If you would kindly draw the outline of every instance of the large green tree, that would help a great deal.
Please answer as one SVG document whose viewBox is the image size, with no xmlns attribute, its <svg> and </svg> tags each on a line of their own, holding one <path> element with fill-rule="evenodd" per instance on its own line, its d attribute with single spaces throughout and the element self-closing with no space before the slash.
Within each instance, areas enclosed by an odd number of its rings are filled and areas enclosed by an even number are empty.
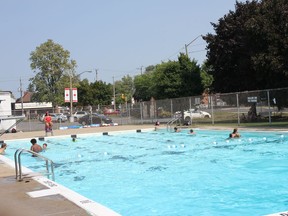
<svg viewBox="0 0 288 216">
<path fill-rule="evenodd" d="M 195 95 L 199 95 L 202 94 L 203 90 L 203 85 L 201 81 L 201 68 L 193 58 L 192 62 L 188 57 L 188 56 L 182 53 L 181 52 L 179 58 L 178 56 L 178 60 L 180 67 L 180 73 L 181 81 L 182 85 L 180 89 L 180 93 L 177 97 L 187 97 Z"/>
<path fill-rule="evenodd" d="M 128 75 L 123 77 L 122 78 L 122 79 L 118 81 L 115 82 L 115 88 L 116 100 L 116 104 L 122 104 L 126 102 L 131 102 L 131 99 L 135 90 L 134 86 L 134 82 L 132 77 Z"/>
<path fill-rule="evenodd" d="M 210 67 L 208 66 L 207 65 L 206 61 L 202 64 L 201 69 L 201 73 L 200 71 L 201 78 L 201 82 L 203 86 L 203 88 L 207 90 L 208 91 L 212 84 L 214 79 L 213 80 L 213 76 L 209 73 L 210 71 Z"/>
<path fill-rule="evenodd" d="M 179 97 L 180 93 L 181 93 L 182 83 L 181 75 L 180 71 L 181 71 L 178 61 L 169 61 L 158 65 L 154 73 L 153 80 L 155 86 L 153 90 L 153 97 L 158 100 L 161 99 L 174 98 Z"/>
<path fill-rule="evenodd" d="M 213 77 L 214 81 L 211 88 L 218 92 L 227 92 L 252 90 L 283 87 L 287 86 L 288 56 L 288 40 L 287 38 L 288 28 L 287 24 L 288 20 L 288 4 L 286 0 L 265 0 L 259 1 L 253 0 L 244 3 L 236 2 L 235 7 L 235 11 L 231 11 L 223 17 L 219 19 L 219 23 L 211 23 L 215 30 L 215 34 L 210 33 L 203 37 L 207 44 L 207 65 L 209 68 L 209 72 Z"/>
<path fill-rule="evenodd" d="M 145 72 L 143 75 L 139 75 L 134 78 L 135 91 L 134 96 L 136 100 L 142 100 L 147 101 L 151 99 L 152 97 L 158 100 L 161 99 L 173 98 L 190 96 L 202 94 L 203 90 L 203 85 L 201 75 L 201 69 L 195 60 L 190 60 L 185 54 L 181 53 L 180 54 L 177 61 L 173 61 L 163 62 L 155 66 L 151 66 L 147 67 Z"/>
<path fill-rule="evenodd" d="M 93 83 L 89 83 L 88 79 L 84 79 L 77 84 L 78 91 L 78 95 L 79 99 L 77 105 L 83 106 L 94 105 L 111 105 L 111 103 L 113 96 L 113 86 L 102 81 L 96 81 Z"/>
<path fill-rule="evenodd" d="M 149 101 L 154 94 L 153 93 L 153 88 L 155 85 L 155 83 L 153 79 L 153 75 L 155 68 L 154 66 L 150 66 L 148 67 L 147 67 L 145 72 L 143 73 L 145 74 L 135 76 L 134 78 L 134 82 L 135 90 L 134 95 L 133 95 L 136 101 L 141 101 L 139 100 L 145 101 Z"/>
<path fill-rule="evenodd" d="M 69 86 L 69 76 L 73 76 L 76 66 L 76 61 L 70 59 L 70 55 L 69 51 L 64 49 L 61 45 L 56 43 L 49 39 L 44 43 L 37 47 L 36 47 L 35 51 L 31 52 L 30 57 L 31 62 L 30 66 L 36 75 L 30 79 L 31 82 L 29 86 L 32 89 L 34 89 L 33 100 L 40 102 L 52 102 L 53 106 L 56 106 L 64 103 L 64 88 Z M 66 73 L 69 71 L 70 75 Z"/>
</svg>

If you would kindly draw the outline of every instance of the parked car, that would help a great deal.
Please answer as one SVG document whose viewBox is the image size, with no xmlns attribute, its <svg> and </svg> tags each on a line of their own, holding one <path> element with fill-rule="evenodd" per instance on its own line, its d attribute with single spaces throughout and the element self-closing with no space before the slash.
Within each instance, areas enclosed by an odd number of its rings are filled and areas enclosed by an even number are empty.
<svg viewBox="0 0 288 216">
<path fill-rule="evenodd" d="M 184 121 L 187 122 L 191 120 L 192 117 L 192 119 L 197 118 L 211 118 L 211 114 L 207 112 L 196 109 L 191 109 L 183 112 L 184 114 Z M 176 113 L 175 111 L 174 117 L 178 118 L 182 116 L 181 111 L 177 111 Z"/>
<path fill-rule="evenodd" d="M 113 124 L 113 120 L 110 118 L 102 114 L 94 113 L 90 114 L 88 114 L 79 118 L 78 121 L 78 122 L 84 126 L 87 125 L 96 124 L 105 125 L 103 124 L 109 125 Z"/>
<path fill-rule="evenodd" d="M 61 122 L 66 122 L 68 120 L 67 116 L 62 113 L 54 113 L 57 115 L 58 119 L 57 121 L 59 122 L 61 119 Z"/>
<path fill-rule="evenodd" d="M 104 112 L 105 115 L 115 115 L 120 114 L 120 111 L 119 110 L 109 109 L 105 109 Z"/>
<path fill-rule="evenodd" d="M 86 111 L 78 111 L 73 114 L 74 118 L 74 119 L 78 121 L 78 119 L 88 114 Z"/>
</svg>

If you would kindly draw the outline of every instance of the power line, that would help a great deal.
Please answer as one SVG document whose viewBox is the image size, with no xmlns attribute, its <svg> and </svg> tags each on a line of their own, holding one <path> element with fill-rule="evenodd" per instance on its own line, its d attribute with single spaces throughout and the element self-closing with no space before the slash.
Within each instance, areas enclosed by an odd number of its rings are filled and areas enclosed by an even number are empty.
<svg viewBox="0 0 288 216">
<path fill-rule="evenodd" d="M 190 53 L 194 53 L 206 51 L 205 49 L 203 50 L 199 50 L 188 52 Z"/>
</svg>

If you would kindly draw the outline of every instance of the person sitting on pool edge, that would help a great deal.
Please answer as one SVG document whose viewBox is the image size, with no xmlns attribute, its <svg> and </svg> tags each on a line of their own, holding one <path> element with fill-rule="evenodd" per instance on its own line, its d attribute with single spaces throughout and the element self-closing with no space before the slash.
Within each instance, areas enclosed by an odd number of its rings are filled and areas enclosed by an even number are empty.
<svg viewBox="0 0 288 216">
<path fill-rule="evenodd" d="M 5 154 L 5 151 L 7 147 L 7 144 L 6 143 L 2 143 L 0 150 L 0 154 Z"/>
<path fill-rule="evenodd" d="M 232 133 L 229 134 L 229 138 L 239 138 L 241 136 L 238 132 L 238 129 L 236 128 L 234 128 Z"/>
</svg>

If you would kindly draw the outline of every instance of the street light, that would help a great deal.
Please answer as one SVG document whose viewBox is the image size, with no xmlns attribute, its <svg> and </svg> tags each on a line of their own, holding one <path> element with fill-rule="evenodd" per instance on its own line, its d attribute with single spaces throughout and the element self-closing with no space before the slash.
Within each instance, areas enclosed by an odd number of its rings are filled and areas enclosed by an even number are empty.
<svg viewBox="0 0 288 216">
<path fill-rule="evenodd" d="M 115 86 L 114 75 L 113 78 L 113 95 L 114 105 L 113 103 L 114 109 L 114 113 L 116 110 L 116 97 L 115 92 L 116 94 L 115 90 Z"/>
<path fill-rule="evenodd" d="M 196 40 L 203 35 L 200 35 L 198 36 L 194 39 L 188 44 L 185 44 L 185 49 L 186 55 L 188 58 L 188 46 L 190 45 Z"/>
<path fill-rule="evenodd" d="M 72 73 L 70 73 L 70 92 L 69 90 L 70 94 L 70 122 L 74 122 L 73 111 L 73 97 L 72 92 L 73 94 L 72 87 Z M 82 74 L 88 72 L 86 73 L 90 73 L 93 71 L 84 71 L 76 75 L 76 77 L 80 76 Z"/>
</svg>

